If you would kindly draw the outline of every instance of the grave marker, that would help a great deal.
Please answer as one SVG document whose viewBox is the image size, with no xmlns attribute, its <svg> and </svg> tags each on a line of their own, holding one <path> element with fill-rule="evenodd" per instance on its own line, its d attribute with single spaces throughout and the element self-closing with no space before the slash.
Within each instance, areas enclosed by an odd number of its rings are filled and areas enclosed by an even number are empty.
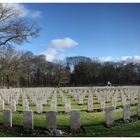
<svg viewBox="0 0 140 140">
<path fill-rule="evenodd" d="M 70 112 L 71 118 L 71 129 L 74 130 L 80 129 L 80 114 L 78 110 L 71 110 L 71 114 Z"/>
</svg>

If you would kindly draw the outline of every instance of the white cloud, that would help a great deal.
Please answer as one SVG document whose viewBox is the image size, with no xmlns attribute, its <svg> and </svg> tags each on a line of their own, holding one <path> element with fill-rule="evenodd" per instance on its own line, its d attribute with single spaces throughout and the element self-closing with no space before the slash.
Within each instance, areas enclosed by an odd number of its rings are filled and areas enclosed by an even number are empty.
<svg viewBox="0 0 140 140">
<path fill-rule="evenodd" d="M 60 39 L 56 39 L 49 41 L 49 48 L 45 51 L 40 54 L 44 54 L 46 56 L 46 60 L 51 61 L 60 60 L 64 60 L 65 56 L 64 52 L 63 54 L 62 52 L 63 52 L 67 49 L 72 48 L 78 45 L 78 43 L 70 38 L 68 37 L 66 38 Z M 41 45 L 42 49 L 43 48 L 47 45 Z"/>
<path fill-rule="evenodd" d="M 99 60 L 103 62 L 112 61 L 113 59 L 113 57 L 109 56 L 105 57 L 99 57 Z"/>
<path fill-rule="evenodd" d="M 102 62 L 106 62 L 110 61 L 117 62 L 125 61 L 127 63 L 132 63 L 130 62 L 136 63 L 140 63 L 140 56 L 123 56 L 119 58 L 114 59 L 113 57 L 109 56 L 105 57 L 99 57 L 98 60 L 100 60 Z"/>
<path fill-rule="evenodd" d="M 28 9 L 23 5 L 25 4 L 11 3 L 3 3 L 3 5 L 9 7 L 13 8 L 17 10 L 19 14 L 19 16 L 24 17 L 29 16 L 27 17 L 33 18 L 37 18 L 41 16 L 41 12 L 37 10 L 32 10 Z"/>
<path fill-rule="evenodd" d="M 129 62 L 140 63 L 140 56 L 123 56 L 120 58 L 121 61 L 125 61 L 129 63 Z"/>
<path fill-rule="evenodd" d="M 49 46 L 59 50 L 63 50 L 67 48 L 71 48 L 76 46 L 79 44 L 77 42 L 72 39 L 68 37 L 66 38 L 60 39 L 56 39 L 52 40 L 49 42 Z"/>
<path fill-rule="evenodd" d="M 118 62 L 125 61 L 127 63 L 132 63 L 130 62 L 136 63 L 140 63 L 140 56 L 123 56 L 119 58 L 115 58 L 111 56 L 108 56 L 104 57 L 100 57 L 96 59 L 102 62 L 110 62 L 108 61 Z"/>
<path fill-rule="evenodd" d="M 57 61 L 58 60 L 63 61 L 65 58 L 65 54 L 57 53 L 59 52 L 52 48 L 50 49 L 50 48 L 45 51 L 39 54 L 42 54 L 46 56 L 46 60 L 49 61 Z"/>
<path fill-rule="evenodd" d="M 55 49 L 49 49 L 41 53 L 42 54 L 46 56 L 46 60 L 51 61 L 54 59 L 57 53 Z"/>
</svg>

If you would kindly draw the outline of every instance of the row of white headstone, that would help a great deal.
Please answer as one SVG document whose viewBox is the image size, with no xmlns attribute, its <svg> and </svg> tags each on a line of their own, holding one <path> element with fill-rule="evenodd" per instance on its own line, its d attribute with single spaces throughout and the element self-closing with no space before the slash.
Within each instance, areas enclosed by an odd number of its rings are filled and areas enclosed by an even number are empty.
<svg viewBox="0 0 140 140">
<path fill-rule="evenodd" d="M 34 129 L 34 118 L 33 111 L 31 110 L 24 110 L 23 113 L 23 127 L 26 129 Z M 80 114 L 78 110 L 71 110 L 70 113 L 71 123 L 70 127 L 73 131 L 74 130 L 80 129 Z M 53 129 L 57 128 L 56 121 L 56 117 L 57 113 L 54 111 L 50 111 L 46 112 L 46 125 L 47 129 Z M 6 109 L 4 110 L 3 111 L 3 126 L 6 128 L 12 127 L 12 111 L 10 109 Z"/>
<path fill-rule="evenodd" d="M 137 87 L 116 87 L 118 88 L 113 87 L 109 88 L 111 87 L 103 88 L 105 87 L 87 88 L 89 87 L 85 88 L 78 87 L 80 88 L 62 88 L 58 89 L 50 88 L 37 88 L 9 89 L 11 90 L 4 89 L 0 90 L 0 108 L 1 110 L 4 109 L 4 103 L 6 104 L 10 104 L 11 108 L 13 112 L 16 111 L 16 105 L 18 104 L 18 100 L 19 100 L 21 96 L 22 98 L 23 111 L 25 109 L 29 109 L 29 100 L 31 101 L 33 105 L 36 105 L 36 111 L 39 113 L 43 112 L 42 111 L 43 105 L 47 104 L 48 97 L 49 98 L 51 98 L 50 107 L 52 111 L 57 111 L 57 95 L 60 94 L 60 96 L 62 99 L 62 104 L 65 105 L 65 108 L 69 108 L 70 111 L 71 105 L 70 101 L 67 100 L 67 94 L 74 98 L 76 100 L 78 100 L 78 104 L 84 104 L 84 97 L 87 96 L 88 96 L 87 105 L 87 109 L 88 111 L 92 111 L 93 109 L 93 96 L 96 97 L 97 101 L 100 105 L 100 108 L 104 110 L 107 102 L 111 102 L 113 107 L 116 107 L 117 105 L 118 98 L 120 95 L 122 104 L 123 105 L 127 104 L 127 100 L 131 101 L 130 102 L 130 104 L 134 104 L 137 99 L 139 103 L 140 97 L 139 88 Z M 67 112 L 69 112 L 68 111 L 64 111 Z"/>
<path fill-rule="evenodd" d="M 114 112 L 115 108 L 112 106 L 105 109 L 105 122 L 107 127 L 112 127 L 114 124 Z M 130 113 L 130 105 L 129 104 L 127 105 L 123 105 L 123 120 L 125 121 L 130 120 L 130 116 L 131 118 Z M 139 118 L 140 116 L 140 103 L 138 103 L 137 106 L 137 114 Z"/>
<path fill-rule="evenodd" d="M 36 112 L 38 113 L 42 113 L 43 111 L 43 104 L 41 100 L 40 100 L 36 102 Z M 70 112 L 71 110 L 71 102 L 68 100 L 66 100 L 64 104 L 64 109 L 66 113 Z M 57 102 L 53 100 L 50 102 L 50 111 L 56 111 L 57 113 Z M 27 100 L 23 100 L 22 104 L 23 110 L 29 110 L 29 101 Z M 16 105 L 17 105 L 15 100 L 12 100 L 10 104 L 10 109 L 11 107 L 12 112 L 16 112 L 17 110 L 16 109 Z M 4 100 L 1 99 L 0 102 L 0 111 L 4 110 L 5 108 Z"/>
</svg>

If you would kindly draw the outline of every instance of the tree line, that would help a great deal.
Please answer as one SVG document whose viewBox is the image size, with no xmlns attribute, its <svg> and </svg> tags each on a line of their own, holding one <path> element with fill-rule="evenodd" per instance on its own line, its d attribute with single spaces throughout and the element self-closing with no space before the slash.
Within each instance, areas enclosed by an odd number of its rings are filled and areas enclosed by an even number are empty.
<svg viewBox="0 0 140 140">
<path fill-rule="evenodd" d="M 75 60 L 71 60 L 71 59 L 75 59 L 75 57 L 71 57 L 67 59 L 69 60 L 70 59 L 70 62 L 68 64 L 69 67 L 73 67 L 73 71 L 69 74 L 71 75 L 70 79 L 70 85 L 81 86 L 95 86 L 93 85 L 99 86 L 103 86 L 107 85 L 107 82 L 110 81 L 114 86 L 129 85 L 139 85 L 140 83 L 140 63 L 128 63 L 124 61 L 116 62 L 103 62 L 96 60 L 98 59 L 93 59 L 87 58 L 83 61 L 79 62 L 78 64 L 74 64 L 73 61 Z M 81 59 L 81 57 L 77 57 L 77 58 Z M 80 61 L 79 59 L 78 61 Z"/>
<path fill-rule="evenodd" d="M 110 81 L 114 86 L 129 85 L 139 85 L 140 83 L 140 63 L 113 62 L 102 62 L 97 60 L 82 56 L 68 57 L 64 60 L 63 61 L 51 62 L 47 61 L 44 55 L 35 55 L 31 52 L 27 51 L 28 52 L 22 52 L 16 51 L 16 49 L 12 47 L 6 46 L 0 48 L 1 53 L 0 54 L 0 86 L 9 88 L 10 86 L 13 87 L 36 87 L 41 86 L 39 87 L 52 86 L 58 87 L 63 86 L 106 86 L 108 81 Z"/>
<path fill-rule="evenodd" d="M 9 89 L 9 86 L 18 87 L 38 86 L 53 86 L 57 84 L 59 84 L 60 76 L 60 71 L 64 73 L 63 74 L 65 73 L 65 68 L 60 67 L 60 65 L 46 61 L 46 59 L 44 55 L 33 55 L 33 53 L 31 52 L 19 52 L 14 48 L 5 46 L 0 48 L 1 52 L 3 52 L 4 53 L 0 53 L 0 85 L 3 86 L 7 86 Z"/>
</svg>

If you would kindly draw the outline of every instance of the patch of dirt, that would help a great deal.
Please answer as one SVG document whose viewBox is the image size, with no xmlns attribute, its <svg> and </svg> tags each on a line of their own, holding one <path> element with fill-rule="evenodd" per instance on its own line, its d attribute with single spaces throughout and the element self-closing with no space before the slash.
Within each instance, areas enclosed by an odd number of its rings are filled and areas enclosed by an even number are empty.
<svg viewBox="0 0 140 140">
<path fill-rule="evenodd" d="M 122 119 L 124 118 L 119 119 L 114 121 L 114 124 L 111 125 L 113 126 L 107 127 L 105 123 L 103 123 L 104 126 L 108 128 L 112 127 L 119 126 L 133 122 L 138 121 L 136 120 L 140 120 L 140 116 L 134 115 L 130 117 L 130 119 L 124 120 Z"/>
<path fill-rule="evenodd" d="M 49 129 L 41 127 L 35 127 L 35 128 L 31 130 L 32 129 L 28 130 L 23 128 L 23 126 L 20 126 L 14 125 L 11 127 L 3 127 L 1 123 L 0 131 L 11 132 L 13 132 L 17 133 L 17 136 L 29 136 L 34 137 L 34 136 L 38 137 L 42 136 L 51 137 L 68 136 L 68 137 L 73 135 L 74 134 L 79 134 L 85 132 L 84 128 L 82 126 L 80 129 L 74 130 L 70 129 L 70 127 L 62 128 L 53 129 Z"/>
</svg>

